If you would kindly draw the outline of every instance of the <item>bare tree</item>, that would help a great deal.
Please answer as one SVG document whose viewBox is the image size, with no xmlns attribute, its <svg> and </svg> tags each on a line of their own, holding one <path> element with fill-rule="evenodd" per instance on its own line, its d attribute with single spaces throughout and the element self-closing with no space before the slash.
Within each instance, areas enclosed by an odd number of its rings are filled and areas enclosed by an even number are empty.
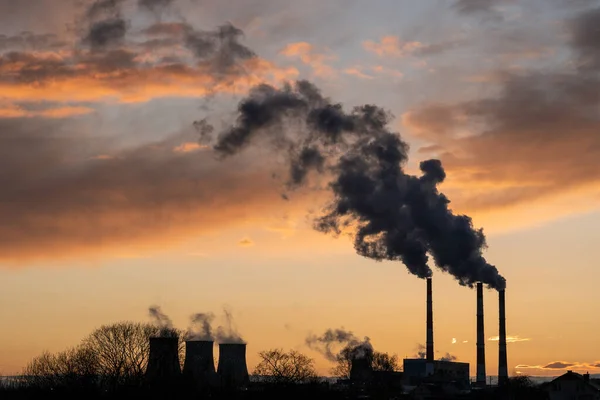
<svg viewBox="0 0 600 400">
<path fill-rule="evenodd" d="M 401 369 L 398 363 L 398 358 L 395 354 L 390 356 L 388 353 L 374 352 L 373 359 L 372 367 L 374 371 L 382 371 L 393 372 L 400 371 Z"/>
<path fill-rule="evenodd" d="M 352 365 L 352 358 L 354 353 L 352 347 L 348 346 L 343 349 L 340 352 L 337 356 L 337 360 L 334 366 L 331 370 L 332 375 L 340 378 L 347 379 L 349 378 Z M 374 351 L 371 366 L 374 371 L 387 371 L 389 372 L 400 371 L 401 369 L 398 363 L 398 358 L 396 354 L 391 356 L 387 353 L 385 353 Z"/>
<path fill-rule="evenodd" d="M 112 385 L 135 384 L 141 383 L 144 376 L 149 356 L 149 338 L 161 334 L 160 328 L 152 324 L 148 324 L 129 322 L 121 322 L 102 326 L 91 333 L 83 342 L 86 347 L 90 349 L 97 356 L 100 374 Z M 184 342 L 180 339 L 180 361 L 183 361 Z M 176 337 L 182 337 L 181 332 L 173 330 L 172 335 Z"/>
<path fill-rule="evenodd" d="M 39 388 L 68 388 L 72 389 L 87 386 L 94 385 L 99 371 L 99 366 L 98 359 L 95 353 L 85 346 L 79 346 L 54 354 L 46 352 L 32 360 L 24 369 L 24 373 L 28 378 L 29 384 Z"/>
<path fill-rule="evenodd" d="M 299 352 L 292 350 L 285 352 L 281 349 L 273 349 L 266 351 L 259 352 L 259 356 L 261 360 L 254 370 L 254 374 L 265 377 L 270 382 L 280 384 L 294 384 L 307 383 L 312 380 L 316 379 L 317 375 L 314 366 L 314 360 L 307 356 Z"/>
</svg>

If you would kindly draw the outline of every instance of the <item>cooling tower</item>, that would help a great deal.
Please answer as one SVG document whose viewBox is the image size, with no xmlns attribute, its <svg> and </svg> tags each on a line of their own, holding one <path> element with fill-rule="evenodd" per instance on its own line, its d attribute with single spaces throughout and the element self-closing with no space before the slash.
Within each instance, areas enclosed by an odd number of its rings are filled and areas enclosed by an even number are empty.
<svg viewBox="0 0 600 400">
<path fill-rule="evenodd" d="M 476 382 L 478 386 L 485 386 L 486 384 L 485 350 L 484 319 L 483 292 L 483 285 L 480 281 L 477 285 L 477 369 Z"/>
<path fill-rule="evenodd" d="M 178 338 L 152 337 L 149 342 L 150 344 L 150 350 L 148 364 L 146 372 L 146 377 L 149 382 L 154 383 L 169 383 L 180 377 L 181 373 L 178 350 Z"/>
<path fill-rule="evenodd" d="M 432 279 L 427 277 L 427 304 L 426 327 L 426 362 L 427 360 L 426 369 L 426 374 L 429 375 L 433 374 L 434 353 L 433 332 L 433 312 L 432 289 Z"/>
<path fill-rule="evenodd" d="M 240 343 L 221 343 L 219 346 L 219 358 L 217 374 L 219 375 L 221 385 L 225 387 L 238 387 L 246 385 L 249 381 L 249 378 L 246 361 L 246 344 Z"/>
<path fill-rule="evenodd" d="M 505 304 L 505 291 L 500 289 L 499 294 L 499 358 L 498 377 L 498 381 L 499 385 L 503 385 L 507 383 L 508 379 L 507 353 L 506 338 L 506 327 Z"/>
<path fill-rule="evenodd" d="M 183 373 L 186 381 L 200 387 L 212 386 L 217 383 L 217 377 L 214 364 L 213 351 L 214 341 L 206 341 L 188 340 L 186 343 L 186 352 Z"/>
</svg>

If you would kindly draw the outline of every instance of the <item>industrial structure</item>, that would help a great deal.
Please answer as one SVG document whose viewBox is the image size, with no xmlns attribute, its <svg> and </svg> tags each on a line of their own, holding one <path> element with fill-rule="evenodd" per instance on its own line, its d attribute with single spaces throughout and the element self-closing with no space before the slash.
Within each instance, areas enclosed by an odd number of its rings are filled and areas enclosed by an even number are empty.
<svg viewBox="0 0 600 400">
<path fill-rule="evenodd" d="M 403 366 L 403 380 L 405 385 L 416 386 L 425 383 L 453 383 L 461 387 L 470 387 L 470 368 L 468 363 L 464 363 L 451 361 L 435 360 L 434 355 L 434 345 L 432 279 L 427 277 L 426 340 L 426 351 L 423 358 L 404 359 Z M 484 311 L 483 292 L 483 284 L 479 281 L 476 286 L 477 356 L 476 376 L 475 387 L 482 388 L 486 386 L 487 376 L 486 372 L 485 347 Z M 498 381 L 499 385 L 504 385 L 508 380 L 508 371 L 506 337 L 506 324 L 505 291 L 500 289 L 499 294 L 499 350 Z"/>
<path fill-rule="evenodd" d="M 186 343 L 186 352 L 183 373 L 186 382 L 199 388 L 215 386 L 218 382 L 218 378 L 215 370 L 213 353 L 214 341 L 206 341 L 188 340 Z"/>
<path fill-rule="evenodd" d="M 477 365 L 476 376 L 476 386 L 485 387 L 486 383 L 486 374 L 485 351 L 484 317 L 483 288 L 483 284 L 479 281 L 476 286 L 477 300 L 477 314 L 476 312 L 477 320 L 477 357 L 476 361 Z"/>
<path fill-rule="evenodd" d="M 221 343 L 219 346 L 219 360 L 217 372 L 220 379 L 220 385 L 223 387 L 238 387 L 243 386 L 249 383 L 249 376 L 246 361 L 246 343 Z"/>
<path fill-rule="evenodd" d="M 246 343 L 219 343 L 219 357 L 218 368 L 215 372 L 213 353 L 214 341 L 200 341 L 190 340 L 186 341 L 185 362 L 184 360 L 183 372 L 180 367 L 178 350 L 179 342 L 178 338 L 152 337 L 150 341 L 150 351 L 149 360 L 146 372 L 146 378 L 149 384 L 155 385 L 166 384 L 177 384 L 183 382 L 195 389 L 216 388 L 238 388 L 249 384 L 249 376 L 246 361 Z"/>
<path fill-rule="evenodd" d="M 151 384 L 172 383 L 181 376 L 181 371 L 179 359 L 179 353 L 178 349 L 179 341 L 177 337 L 153 337 L 149 339 L 150 349 L 148 363 L 146 374 L 146 378 Z"/>
</svg>

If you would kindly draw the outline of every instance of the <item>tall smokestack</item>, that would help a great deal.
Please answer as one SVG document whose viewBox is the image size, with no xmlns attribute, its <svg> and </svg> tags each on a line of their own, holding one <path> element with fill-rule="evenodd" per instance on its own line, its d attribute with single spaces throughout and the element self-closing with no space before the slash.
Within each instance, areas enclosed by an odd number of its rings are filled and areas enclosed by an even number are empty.
<svg viewBox="0 0 600 400">
<path fill-rule="evenodd" d="M 477 372 L 476 381 L 478 386 L 485 386 L 486 384 L 485 350 L 484 319 L 483 292 L 483 283 L 479 282 L 477 285 Z"/>
<path fill-rule="evenodd" d="M 183 370 L 183 374 L 187 382 L 191 383 L 195 386 L 200 387 L 205 387 L 214 385 L 217 379 L 214 363 L 213 353 L 214 341 L 208 341 L 188 340 L 186 343 L 186 355 Z"/>
<path fill-rule="evenodd" d="M 147 380 L 151 383 L 171 383 L 181 375 L 181 371 L 179 362 L 178 345 L 178 337 L 153 337 L 149 339 L 150 347 L 149 358 L 146 373 Z"/>
<path fill-rule="evenodd" d="M 238 387 L 246 385 L 249 381 L 249 378 L 246 361 L 246 344 L 242 343 L 221 343 L 219 346 L 219 360 L 217 372 L 221 380 L 221 384 L 226 387 Z"/>
<path fill-rule="evenodd" d="M 433 374 L 434 351 L 433 334 L 433 311 L 432 288 L 432 280 L 429 276 L 427 279 L 427 316 L 426 327 L 427 331 L 426 346 L 426 353 L 427 369 L 426 374 Z"/>
<path fill-rule="evenodd" d="M 506 327 L 505 304 L 505 290 L 500 290 L 499 293 L 499 358 L 498 377 L 498 381 L 499 385 L 503 385 L 507 383 L 508 379 L 507 353 L 506 338 Z"/>
</svg>

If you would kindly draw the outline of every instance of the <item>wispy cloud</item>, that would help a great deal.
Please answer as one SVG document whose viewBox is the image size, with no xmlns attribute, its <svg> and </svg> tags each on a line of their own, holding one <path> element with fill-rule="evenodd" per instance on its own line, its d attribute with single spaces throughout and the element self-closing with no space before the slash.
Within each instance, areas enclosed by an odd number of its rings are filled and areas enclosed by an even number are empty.
<svg viewBox="0 0 600 400">
<path fill-rule="evenodd" d="M 507 343 L 513 343 L 518 342 L 531 341 L 531 338 L 521 338 L 521 337 L 517 335 L 515 336 L 507 336 L 506 339 Z M 487 339 L 490 341 L 499 341 L 499 336 L 494 336 Z"/>
<path fill-rule="evenodd" d="M 384 36 L 378 41 L 367 40 L 363 42 L 363 48 L 368 51 L 376 54 L 381 57 L 403 57 L 412 54 L 424 46 L 421 42 L 415 41 L 408 41 L 410 42 L 402 41 L 398 36 Z"/>
<path fill-rule="evenodd" d="M 250 247 L 254 245 L 254 242 L 249 238 L 244 238 L 238 242 L 238 245 L 242 247 Z"/>
<path fill-rule="evenodd" d="M 581 371 L 600 370 L 600 362 L 596 361 L 592 362 L 564 361 L 554 361 L 544 364 L 536 365 L 532 365 L 520 364 L 515 367 L 518 370 L 536 370 L 539 372 L 545 372 L 554 373 L 557 371 L 566 370 Z"/>
<path fill-rule="evenodd" d="M 328 53 L 326 49 L 318 49 L 313 45 L 307 42 L 296 42 L 286 45 L 279 53 L 287 57 L 298 58 L 306 65 L 312 68 L 315 75 L 321 77 L 331 77 L 335 76 L 335 69 L 327 63 L 336 60 L 337 57 Z"/>
</svg>

